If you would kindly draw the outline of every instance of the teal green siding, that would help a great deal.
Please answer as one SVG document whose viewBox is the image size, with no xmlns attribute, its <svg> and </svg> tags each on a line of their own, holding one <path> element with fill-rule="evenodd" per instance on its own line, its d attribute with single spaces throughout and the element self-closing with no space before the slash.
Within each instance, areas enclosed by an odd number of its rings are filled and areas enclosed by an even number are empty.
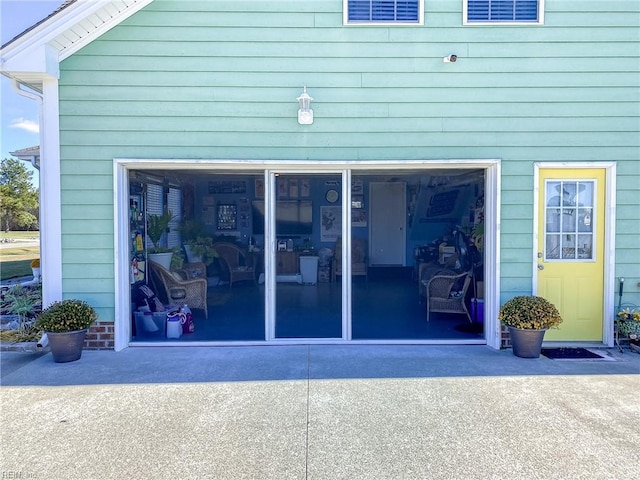
<svg viewBox="0 0 640 480">
<path fill-rule="evenodd" d="M 60 85 L 62 173 L 64 293 L 92 298 L 105 320 L 113 318 L 113 157 L 350 160 L 497 158 L 502 159 L 502 297 L 531 291 L 534 162 L 612 161 L 618 163 L 616 275 L 627 277 L 626 298 L 639 303 L 640 215 L 639 67 L 638 20 L 640 5 L 636 0 L 597 2 L 546 0 L 545 26 L 462 26 L 462 0 L 430 0 L 425 3 L 425 25 L 408 27 L 343 27 L 342 0 L 248 1 L 181 1 L 157 0 L 62 63 Z M 315 124 L 303 127 L 296 123 L 296 99 L 305 84 L 314 99 Z M 456 64 L 443 64 L 443 55 L 458 54 Z"/>
</svg>

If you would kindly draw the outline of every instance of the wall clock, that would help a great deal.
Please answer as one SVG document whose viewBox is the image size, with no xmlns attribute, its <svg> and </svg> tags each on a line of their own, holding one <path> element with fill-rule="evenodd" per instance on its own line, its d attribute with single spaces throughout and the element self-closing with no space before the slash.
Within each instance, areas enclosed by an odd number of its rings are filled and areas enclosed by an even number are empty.
<svg viewBox="0 0 640 480">
<path fill-rule="evenodd" d="M 331 189 L 327 191 L 326 196 L 326 200 L 331 203 L 335 203 L 338 199 L 339 195 L 338 191 L 334 189 Z"/>
</svg>

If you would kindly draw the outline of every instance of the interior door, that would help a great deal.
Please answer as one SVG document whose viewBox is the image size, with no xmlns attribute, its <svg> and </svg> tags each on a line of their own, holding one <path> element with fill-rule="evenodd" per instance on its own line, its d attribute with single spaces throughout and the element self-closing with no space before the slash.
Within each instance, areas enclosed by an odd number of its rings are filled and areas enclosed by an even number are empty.
<svg viewBox="0 0 640 480">
<path fill-rule="evenodd" d="M 545 340 L 582 341 L 601 341 L 603 332 L 604 273 L 605 169 L 541 169 L 539 177 L 539 199 L 537 274 L 537 293 L 556 305 L 564 321 L 558 329 L 550 329 L 545 336 Z"/>
<path fill-rule="evenodd" d="M 371 182 L 370 188 L 370 265 L 405 265 L 405 235 L 406 213 L 406 182 Z"/>
</svg>

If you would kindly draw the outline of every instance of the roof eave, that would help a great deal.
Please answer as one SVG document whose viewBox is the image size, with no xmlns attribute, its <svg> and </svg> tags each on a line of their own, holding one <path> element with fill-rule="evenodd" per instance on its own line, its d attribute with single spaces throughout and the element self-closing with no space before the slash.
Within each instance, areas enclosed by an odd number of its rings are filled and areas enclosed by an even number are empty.
<svg viewBox="0 0 640 480">
<path fill-rule="evenodd" d="M 59 78 L 59 63 L 73 54 L 153 1 L 153 0 L 93 0 L 72 2 L 16 37 L 0 49 L 0 73 L 14 79 L 36 90 L 41 90 L 42 81 L 47 77 Z"/>
</svg>

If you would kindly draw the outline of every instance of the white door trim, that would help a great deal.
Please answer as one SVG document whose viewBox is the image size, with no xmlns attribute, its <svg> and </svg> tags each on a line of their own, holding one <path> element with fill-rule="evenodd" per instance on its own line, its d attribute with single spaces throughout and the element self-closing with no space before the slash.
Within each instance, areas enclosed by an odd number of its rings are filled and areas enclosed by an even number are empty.
<svg viewBox="0 0 640 480">
<path fill-rule="evenodd" d="M 537 264 L 538 241 L 540 233 L 538 229 L 539 203 L 539 198 L 541 194 L 539 187 L 540 169 L 573 169 L 577 170 L 590 169 L 605 169 L 605 217 L 604 260 L 603 325 L 602 339 L 605 345 L 610 347 L 614 346 L 613 324 L 614 320 L 613 315 L 615 304 L 614 292 L 615 288 L 615 236 L 616 214 L 616 162 L 535 162 L 534 167 L 534 194 L 532 268 L 532 293 L 537 294 L 538 275 Z"/>
<path fill-rule="evenodd" d="M 115 314 L 114 325 L 116 334 L 115 351 L 125 348 L 130 345 L 130 294 L 129 287 L 129 256 L 116 254 L 128 251 L 128 221 L 126 205 L 128 205 L 128 169 L 151 170 L 155 169 L 176 170 L 188 168 L 194 170 L 212 170 L 217 169 L 238 172 L 259 170 L 319 173 L 340 171 L 349 183 L 343 182 L 343 208 L 350 203 L 350 172 L 367 170 L 390 171 L 412 170 L 418 168 L 463 169 L 476 168 L 485 170 L 485 225 L 496 228 L 485 228 L 485 339 L 488 346 L 499 350 L 501 343 L 501 329 L 497 318 L 500 299 L 500 241 L 501 164 L 499 159 L 397 160 L 373 161 L 368 160 L 312 162 L 308 160 L 244 160 L 222 159 L 197 160 L 189 159 L 154 159 L 114 158 L 114 195 L 115 287 Z M 344 343 L 344 340 L 278 340 L 259 342 L 195 342 L 188 345 L 258 345 L 303 343 Z M 438 340 L 411 340 L 353 341 L 358 344 L 456 344 L 460 341 Z M 346 244 L 349 238 L 350 220 L 343 221 L 343 248 L 346 269 L 350 266 L 350 244 Z M 349 298 L 350 282 L 343 282 L 343 298 Z M 351 341 L 351 330 L 343 325 L 343 337 Z M 267 340 L 271 335 L 271 325 L 266 325 Z M 350 311 L 350 304 L 343 301 L 343 309 Z M 483 340 L 463 342 L 483 345 Z M 351 278 L 347 270 L 344 278 Z M 171 342 L 162 342 L 169 347 Z"/>
</svg>

